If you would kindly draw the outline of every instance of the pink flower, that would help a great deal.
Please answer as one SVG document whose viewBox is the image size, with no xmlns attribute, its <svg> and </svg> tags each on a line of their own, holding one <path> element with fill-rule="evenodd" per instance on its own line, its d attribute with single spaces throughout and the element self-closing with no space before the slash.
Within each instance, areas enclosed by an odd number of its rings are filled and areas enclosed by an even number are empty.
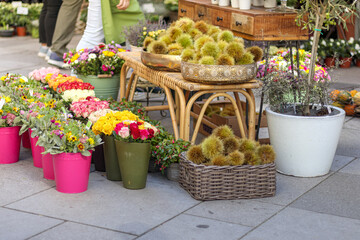
<svg viewBox="0 0 360 240">
<path fill-rule="evenodd" d="M 141 130 L 140 131 L 140 137 L 142 140 L 146 140 L 147 139 L 149 135 L 149 131 L 145 129 Z"/>
<path fill-rule="evenodd" d="M 128 127 L 123 127 L 119 130 L 121 131 L 118 131 L 118 135 L 123 138 L 125 138 L 129 137 L 130 134 L 129 129 Z"/>
<path fill-rule="evenodd" d="M 105 72 L 109 70 L 107 66 L 103 65 L 102 66 L 102 70 Z"/>
</svg>

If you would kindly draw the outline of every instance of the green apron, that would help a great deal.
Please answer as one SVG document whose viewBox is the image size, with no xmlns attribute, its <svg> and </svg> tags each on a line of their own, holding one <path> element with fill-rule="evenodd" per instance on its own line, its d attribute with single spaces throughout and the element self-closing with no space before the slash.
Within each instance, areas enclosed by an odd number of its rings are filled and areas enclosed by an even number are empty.
<svg viewBox="0 0 360 240">
<path fill-rule="evenodd" d="M 136 0 L 130 0 L 130 6 L 125 10 L 119 10 L 115 7 L 119 2 L 119 0 L 101 0 L 101 5 L 103 26 L 105 41 L 107 44 L 113 41 L 116 43 L 122 43 L 126 41 L 125 37 L 123 33 L 123 27 L 137 24 L 139 21 L 144 19 L 144 15 L 141 10 L 139 4 Z"/>
</svg>

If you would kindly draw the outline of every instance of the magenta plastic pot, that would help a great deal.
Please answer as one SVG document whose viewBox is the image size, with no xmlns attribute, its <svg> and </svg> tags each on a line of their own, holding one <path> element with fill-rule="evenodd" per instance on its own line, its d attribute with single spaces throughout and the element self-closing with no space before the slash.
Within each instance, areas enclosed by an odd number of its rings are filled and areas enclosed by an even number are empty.
<svg viewBox="0 0 360 240">
<path fill-rule="evenodd" d="M 54 172 L 55 174 L 56 190 L 63 193 L 79 193 L 83 192 L 87 190 L 89 177 L 91 160 L 91 156 L 87 157 L 80 154 L 82 153 L 62 153 L 60 154 L 53 155 Z"/>
<path fill-rule="evenodd" d="M 54 170 L 53 163 L 52 155 L 50 154 L 42 154 L 42 159 L 43 175 L 45 179 L 51 180 L 55 180 Z M 41 152 L 44 152 L 45 150 L 42 146 L 41 148 Z"/>
<path fill-rule="evenodd" d="M 41 148 L 40 146 L 36 146 L 37 140 L 38 142 L 38 137 L 36 137 L 32 138 L 31 136 L 32 132 L 30 128 L 29 130 L 30 138 L 33 161 L 33 164 L 35 167 L 42 168 L 42 154 Z"/>
<path fill-rule="evenodd" d="M 21 138 L 19 135 L 20 126 L 15 126 L 17 127 L 6 127 L 0 128 L 0 164 L 9 164 L 17 162 L 19 159 L 20 148 Z"/>
<path fill-rule="evenodd" d="M 26 131 L 21 135 L 22 139 L 22 146 L 25 148 L 29 149 L 31 148 L 31 144 L 30 140 L 29 131 Z"/>
</svg>

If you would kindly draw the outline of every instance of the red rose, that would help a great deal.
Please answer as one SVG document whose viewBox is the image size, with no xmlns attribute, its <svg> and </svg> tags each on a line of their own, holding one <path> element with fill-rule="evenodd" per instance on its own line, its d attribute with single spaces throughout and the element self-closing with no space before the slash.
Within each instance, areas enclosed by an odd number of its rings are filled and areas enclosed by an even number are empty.
<svg viewBox="0 0 360 240">
<path fill-rule="evenodd" d="M 141 122 L 137 122 L 138 127 L 139 126 L 144 124 Z"/>
<path fill-rule="evenodd" d="M 150 128 L 151 129 L 148 129 L 149 134 L 148 139 L 150 139 L 154 137 L 154 130 Z"/>
<path fill-rule="evenodd" d="M 135 123 L 131 123 L 129 127 L 130 129 L 131 134 L 134 139 L 138 139 L 140 136 L 140 131 L 137 124 Z"/>
</svg>

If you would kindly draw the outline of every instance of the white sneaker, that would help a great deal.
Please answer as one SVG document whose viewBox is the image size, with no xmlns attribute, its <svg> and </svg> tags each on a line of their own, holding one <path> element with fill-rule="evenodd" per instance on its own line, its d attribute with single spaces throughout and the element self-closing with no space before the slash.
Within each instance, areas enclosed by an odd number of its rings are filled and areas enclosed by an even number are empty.
<svg viewBox="0 0 360 240">
<path fill-rule="evenodd" d="M 50 56 L 52 52 L 50 48 L 48 48 L 48 50 L 46 54 L 45 59 L 47 62 L 50 58 Z"/>
<path fill-rule="evenodd" d="M 40 57 L 46 57 L 46 56 L 49 50 L 50 52 L 50 49 L 49 48 L 45 46 L 41 46 L 39 50 L 38 55 Z"/>
</svg>

